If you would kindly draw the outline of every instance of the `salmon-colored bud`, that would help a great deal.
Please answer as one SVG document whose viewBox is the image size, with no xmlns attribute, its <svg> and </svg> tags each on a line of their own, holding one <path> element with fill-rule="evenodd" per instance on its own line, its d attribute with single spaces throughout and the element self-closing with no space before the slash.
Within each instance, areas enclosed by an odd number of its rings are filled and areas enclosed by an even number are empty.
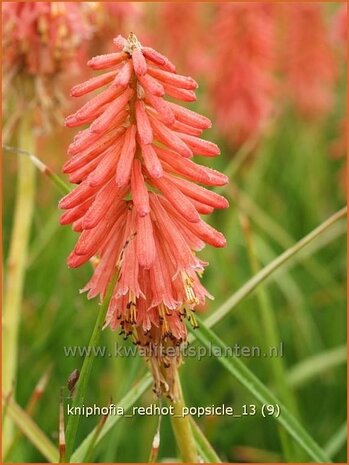
<svg viewBox="0 0 349 465">
<path fill-rule="evenodd" d="M 163 87 L 166 94 L 178 100 L 181 100 L 185 102 L 191 102 L 196 101 L 196 93 L 190 90 L 183 89 L 173 86 L 164 83 Z"/>
<path fill-rule="evenodd" d="M 211 186 L 222 186 L 227 184 L 229 180 L 227 176 L 219 172 L 207 167 L 198 165 L 191 161 L 180 156 L 174 152 L 157 147 L 156 151 L 161 160 L 166 163 L 172 170 L 193 180 L 199 183 Z"/>
<path fill-rule="evenodd" d="M 185 157 L 191 157 L 193 153 L 189 147 L 176 135 L 176 133 L 168 129 L 165 125 L 152 115 L 149 115 L 152 127 L 155 134 L 160 141 L 166 145 L 179 153 Z"/>
<path fill-rule="evenodd" d="M 171 128 L 177 132 L 178 132 L 194 136 L 199 136 L 203 133 L 203 129 L 190 126 L 177 120 L 175 120 L 174 124 L 171 125 Z"/>
<path fill-rule="evenodd" d="M 124 87 L 128 85 L 130 81 L 132 75 L 133 69 L 132 63 L 129 61 L 127 61 L 120 70 L 117 75 L 112 85 Z"/>
<path fill-rule="evenodd" d="M 94 142 L 88 148 L 81 151 L 81 153 L 75 155 L 64 164 L 63 171 L 65 173 L 69 173 L 82 166 L 94 158 L 102 153 L 120 138 L 125 130 L 124 128 L 116 128 L 103 135 L 98 142 L 99 143 Z M 123 118 L 128 114 L 124 111 Z"/>
<path fill-rule="evenodd" d="M 89 257 L 88 256 L 84 257 L 85 256 L 78 255 L 73 252 L 69 255 L 69 256 L 67 260 L 67 264 L 69 268 L 75 268 L 79 267 L 85 263 L 89 260 Z"/>
<path fill-rule="evenodd" d="M 176 70 L 175 66 L 163 55 L 156 51 L 150 47 L 142 47 L 142 51 L 145 57 L 154 63 L 158 65 L 171 72 L 175 72 Z"/>
<path fill-rule="evenodd" d="M 132 96 L 134 92 L 132 89 L 128 88 L 110 104 L 108 108 L 92 123 L 90 128 L 92 132 L 103 133 L 107 131 L 110 126 L 115 120 L 117 116 L 125 107 L 128 102 Z"/>
<path fill-rule="evenodd" d="M 120 89 L 113 87 L 109 87 L 108 89 L 102 92 L 88 102 L 79 110 L 74 114 L 77 119 L 83 120 L 91 115 L 94 115 L 98 109 L 102 107 L 107 103 L 111 102 L 114 99 L 121 93 Z"/>
<path fill-rule="evenodd" d="M 180 106 L 172 102 L 169 103 L 169 104 L 177 119 L 182 122 L 186 124 L 191 125 L 198 128 L 206 129 L 211 127 L 211 121 L 207 118 L 193 111 L 186 108 Z"/>
<path fill-rule="evenodd" d="M 151 180 L 152 184 L 159 189 L 173 206 L 182 214 L 184 218 L 190 222 L 199 222 L 200 218 L 195 208 L 188 198 L 167 178 L 161 177 L 163 178 L 153 179 Z"/>
<path fill-rule="evenodd" d="M 197 200 L 203 203 L 219 209 L 226 209 L 229 205 L 228 201 L 222 196 L 212 191 L 210 191 L 189 181 L 179 178 L 166 175 L 165 176 L 166 179 L 170 179 L 181 191 L 183 193 L 189 197 Z"/>
<path fill-rule="evenodd" d="M 120 35 L 117 36 L 117 37 L 113 39 L 113 43 L 116 49 L 120 51 L 122 51 L 126 46 L 127 48 L 128 43 L 126 39 Z"/>
<path fill-rule="evenodd" d="M 165 90 L 163 85 L 153 78 L 148 74 L 146 74 L 142 76 L 138 76 L 139 81 L 146 91 L 155 96 L 161 97 L 165 94 Z"/>
<path fill-rule="evenodd" d="M 107 73 L 99 75 L 73 87 L 71 90 L 70 95 L 74 97 L 79 97 L 97 89 L 104 86 L 113 81 L 116 75 L 116 71 L 112 71 Z"/>
<path fill-rule="evenodd" d="M 102 186 L 110 179 L 114 176 L 114 171 L 116 160 L 117 162 L 119 152 L 124 142 L 124 138 L 121 138 L 115 145 L 107 150 L 104 154 L 103 159 L 99 163 L 97 167 L 88 175 L 87 180 L 90 186 L 94 187 L 98 187 Z"/>
<path fill-rule="evenodd" d="M 69 181 L 73 183 L 79 184 L 81 182 L 96 168 L 100 161 L 100 156 L 93 159 L 89 162 L 84 164 L 84 165 L 77 169 L 72 171 L 69 176 Z"/>
<path fill-rule="evenodd" d="M 132 164 L 136 149 L 136 126 L 132 124 L 128 129 L 125 134 L 125 138 L 117 165 L 115 178 L 116 184 L 119 187 L 125 186 L 130 180 Z"/>
<path fill-rule="evenodd" d="M 152 143 L 153 139 L 153 133 L 148 116 L 145 110 L 145 107 L 143 101 L 139 100 L 135 104 L 136 116 L 137 126 L 137 130 L 141 143 L 146 145 Z"/>
<path fill-rule="evenodd" d="M 142 76 L 147 73 L 147 69 L 148 69 L 146 61 L 141 51 L 136 49 L 137 50 L 134 50 L 132 54 L 132 58 L 133 66 L 135 71 L 138 76 Z"/>
<path fill-rule="evenodd" d="M 210 157 L 216 156 L 220 154 L 220 150 L 218 146 L 212 142 L 208 141 L 182 133 L 178 133 L 178 136 L 189 146 L 193 153 L 202 155 Z"/>
<path fill-rule="evenodd" d="M 89 199 L 85 202 L 80 204 L 75 207 L 68 210 L 64 213 L 62 215 L 60 218 L 60 224 L 63 225 L 71 224 L 72 223 L 78 219 L 84 216 L 84 215 L 87 211 L 91 205 L 93 199 Z"/>
<path fill-rule="evenodd" d="M 151 145 L 142 145 L 141 149 L 144 160 L 145 165 L 150 176 L 154 178 L 158 178 L 162 176 L 163 174 L 163 169 L 155 150 L 153 146 Z"/>
<path fill-rule="evenodd" d="M 127 58 L 127 54 L 123 52 L 119 53 L 113 53 L 104 55 L 100 55 L 95 57 L 88 61 L 87 65 L 96 70 L 100 70 L 109 68 L 119 64 Z"/>
<path fill-rule="evenodd" d="M 84 216 L 82 224 L 84 230 L 89 230 L 94 228 L 105 218 L 105 214 L 113 204 L 120 204 L 114 216 L 118 216 L 123 211 L 124 205 L 122 199 L 125 194 L 125 189 L 119 189 L 116 187 L 113 179 L 111 179 L 98 193 L 95 198 L 94 202 Z"/>
<path fill-rule="evenodd" d="M 192 198 L 190 200 L 191 202 L 194 206 L 198 213 L 202 214 L 203 215 L 211 214 L 214 210 L 214 207 L 208 205 L 200 202 Z"/>
<path fill-rule="evenodd" d="M 148 73 L 152 76 L 167 84 L 184 89 L 191 90 L 195 90 L 198 86 L 196 81 L 190 77 L 180 75 L 165 71 L 160 69 L 154 68 L 149 68 Z"/>
<path fill-rule="evenodd" d="M 175 123 L 175 116 L 168 102 L 165 102 L 162 98 L 154 96 L 154 95 L 147 93 L 146 96 L 146 102 L 150 104 L 159 114 L 161 116 L 161 120 L 166 124 L 171 125 Z"/>
<path fill-rule="evenodd" d="M 152 222 L 149 215 L 139 216 L 137 219 L 137 252 L 139 263 L 142 266 L 147 270 L 150 268 L 154 261 L 156 253 L 153 231 Z"/>
<path fill-rule="evenodd" d="M 133 166 L 131 178 L 131 187 L 133 199 L 133 202 L 137 211 L 138 215 L 142 217 L 150 213 L 149 200 L 148 190 L 145 185 L 144 178 L 142 172 L 142 168 L 141 164 L 139 160 L 135 159 L 133 162 Z"/>
<path fill-rule="evenodd" d="M 86 181 L 82 183 L 74 190 L 61 199 L 59 203 L 59 208 L 64 209 L 69 209 L 74 207 L 78 205 L 90 197 L 95 193 L 95 189 L 88 185 Z"/>
</svg>

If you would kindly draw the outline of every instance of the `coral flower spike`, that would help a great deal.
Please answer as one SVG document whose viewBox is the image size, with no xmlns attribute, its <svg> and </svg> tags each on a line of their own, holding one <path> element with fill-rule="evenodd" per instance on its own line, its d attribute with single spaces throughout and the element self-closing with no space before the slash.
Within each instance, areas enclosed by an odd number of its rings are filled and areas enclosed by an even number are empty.
<svg viewBox="0 0 349 465">
<path fill-rule="evenodd" d="M 197 84 L 192 78 L 176 74 L 175 67 L 168 59 L 153 49 L 141 45 L 132 32 L 127 40 L 120 36 L 114 39 L 115 53 L 93 57 L 88 63 L 91 68 L 105 72 L 73 88 L 70 95 L 78 97 L 103 87 L 102 91 L 66 120 L 66 126 L 73 128 L 90 122 L 90 126 L 77 134 L 68 151 L 71 157 L 64 166 L 64 171 L 78 187 L 60 201 L 60 208 L 66 210 L 61 218 L 61 224 L 70 224 L 80 235 L 74 249 L 68 259 L 68 265 L 75 269 L 97 255 L 98 261 L 91 279 L 83 290 L 88 292 L 88 299 L 99 295 L 102 300 L 116 273 L 118 278 L 111 295 L 105 325 L 114 330 L 120 328 L 125 337 L 130 336 L 146 356 L 154 376 L 154 390 L 159 395 L 164 394 L 175 400 L 177 396 L 174 375 L 180 360 L 180 351 L 172 351 L 188 339 L 184 318 L 195 324 L 194 310 L 209 295 L 199 280 L 206 264 L 194 254 L 208 244 L 223 248 L 226 243 L 224 236 L 202 220 L 199 214 L 209 214 L 216 208 L 225 208 L 229 205 L 225 198 L 196 183 L 208 186 L 223 186 L 229 181 L 226 176 L 212 169 L 195 164 L 191 159 L 193 155 L 216 156 L 220 153 L 216 145 L 199 137 L 212 124 L 206 117 L 164 99 L 165 94 L 179 100 L 194 101 Z"/>
</svg>

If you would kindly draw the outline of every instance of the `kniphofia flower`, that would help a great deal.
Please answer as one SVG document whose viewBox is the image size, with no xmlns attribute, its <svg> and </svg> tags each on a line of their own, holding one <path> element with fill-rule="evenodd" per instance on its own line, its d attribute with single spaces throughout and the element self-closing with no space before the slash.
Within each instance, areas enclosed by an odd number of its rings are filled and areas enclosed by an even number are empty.
<svg viewBox="0 0 349 465">
<path fill-rule="evenodd" d="M 91 30 L 82 13 L 82 8 L 79 3 L 67 2 L 3 2 L 2 7 L 3 42 L 4 84 L 4 94 L 6 98 L 10 96 L 15 99 L 20 116 L 27 107 L 35 113 L 46 113 L 40 115 L 40 125 L 46 125 L 49 119 L 56 119 L 60 116 L 56 109 L 63 103 L 61 84 L 59 78 L 62 73 L 77 67 L 78 59 L 83 41 L 89 37 Z"/>
<path fill-rule="evenodd" d="M 347 41 L 348 29 L 348 13 L 347 4 L 343 3 L 336 13 L 334 19 L 333 23 L 334 33 L 334 37 L 343 44 L 346 45 Z"/>
<path fill-rule="evenodd" d="M 77 134 L 68 151 L 71 157 L 64 166 L 64 171 L 78 187 L 60 201 L 60 207 L 66 210 L 61 219 L 61 224 L 71 224 L 80 235 L 67 264 L 75 269 L 97 255 L 98 263 L 89 282 L 84 288 L 89 299 L 99 295 L 103 300 L 116 272 L 118 276 L 109 304 L 105 325 L 115 329 L 120 328 L 124 336 L 131 336 L 136 344 L 149 349 L 147 355 L 155 380 L 155 391 L 175 399 L 174 372 L 180 361 L 179 352 L 169 357 L 167 349 L 180 346 L 187 338 L 185 316 L 195 325 L 194 310 L 209 294 L 199 281 L 206 264 L 195 255 L 207 244 L 217 247 L 225 246 L 225 237 L 202 220 L 199 214 L 209 214 L 216 208 L 226 208 L 228 204 L 225 198 L 197 184 L 208 186 L 222 186 L 228 181 L 226 176 L 214 170 L 194 163 L 192 159 L 193 155 L 216 157 L 220 152 L 216 145 L 199 137 L 211 124 L 207 118 L 184 107 L 164 99 L 165 95 L 187 102 L 194 101 L 197 84 L 192 78 L 177 74 L 174 66 L 166 57 L 149 47 L 142 46 L 132 32 L 127 40 L 119 35 L 114 41 L 115 53 L 93 57 L 88 63 L 91 68 L 105 72 L 73 88 L 70 95 L 78 97 L 100 88 L 105 88 L 65 121 L 67 126 L 74 127 L 86 124 L 91 125 Z"/>
<path fill-rule="evenodd" d="M 284 89 L 297 110 L 303 117 L 314 118 L 324 115 L 333 107 L 333 91 L 336 78 L 336 69 L 330 35 L 330 29 L 326 22 L 322 3 L 300 2 L 298 3 L 281 3 L 278 7 L 283 16 L 283 30 L 284 34 L 281 46 L 283 52 L 281 58 L 285 81 Z"/>
<path fill-rule="evenodd" d="M 208 70 L 209 65 L 206 52 L 209 40 L 209 36 L 205 32 L 208 26 L 208 20 L 210 16 L 210 5 L 198 2 L 161 2 L 156 4 L 156 34 L 154 34 L 154 40 L 158 40 L 162 47 L 168 55 L 175 59 L 177 68 L 192 73 L 203 73 Z"/>
<path fill-rule="evenodd" d="M 275 87 L 273 75 L 274 69 L 274 36 L 273 5 L 262 3 L 235 3 L 223 2 L 217 6 L 216 18 L 213 24 L 214 52 L 213 73 L 210 87 L 214 113 L 216 118 L 218 128 L 232 144 L 239 145 L 249 138 L 261 132 L 272 112 Z"/>
</svg>

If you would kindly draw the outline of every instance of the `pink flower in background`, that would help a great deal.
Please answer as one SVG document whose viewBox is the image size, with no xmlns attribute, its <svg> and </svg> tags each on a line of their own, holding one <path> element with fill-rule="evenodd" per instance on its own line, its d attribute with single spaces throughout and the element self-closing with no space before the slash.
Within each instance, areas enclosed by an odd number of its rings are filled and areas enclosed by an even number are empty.
<svg viewBox="0 0 349 465">
<path fill-rule="evenodd" d="M 76 98 L 97 89 L 104 88 L 79 110 L 65 120 L 68 127 L 90 124 L 88 128 L 78 133 L 68 151 L 71 156 L 63 170 L 78 187 L 60 201 L 60 207 L 66 210 L 61 219 L 61 224 L 71 224 L 80 235 L 76 245 L 68 260 L 69 267 L 76 268 L 96 255 L 99 260 L 91 279 L 84 289 L 90 298 L 100 295 L 102 300 L 117 270 L 118 278 L 113 289 L 105 324 L 113 329 L 120 328 L 125 336 L 132 336 L 134 342 L 151 350 L 179 346 L 187 337 L 184 317 L 195 323 L 193 312 L 198 304 L 204 302 L 208 294 L 199 281 L 206 264 L 194 254 L 208 244 L 218 247 L 225 246 L 225 237 L 202 220 L 199 214 L 209 214 L 216 208 L 226 208 L 228 204 L 225 198 L 199 185 L 222 186 L 228 181 L 226 176 L 209 168 L 195 164 L 192 160 L 193 155 L 216 157 L 220 152 L 216 145 L 199 137 L 211 124 L 207 118 L 175 103 L 164 100 L 165 95 L 187 102 L 194 101 L 197 84 L 192 78 L 177 74 L 174 65 L 165 57 L 151 48 L 142 46 L 131 33 L 127 40 L 120 36 L 114 39 L 115 53 L 93 57 L 88 63 L 91 68 L 105 72 L 73 88 L 71 94 Z M 169 357 L 160 352 L 155 356 L 150 352 L 149 358 L 155 381 L 155 391 L 175 398 L 173 370 L 179 363 L 179 357 Z"/>
<path fill-rule="evenodd" d="M 336 38 L 340 40 L 342 43 L 346 44 L 347 42 L 348 19 L 347 5 L 348 4 L 344 3 L 343 3 L 338 11 L 335 16 L 334 26 L 335 34 Z"/>
<path fill-rule="evenodd" d="M 250 3 L 222 3 L 217 6 L 217 14 L 213 27 L 212 37 L 214 41 L 214 55 L 211 74 L 211 97 L 218 128 L 227 139 L 234 145 L 239 145 L 253 135 L 261 131 L 269 117 L 273 107 L 274 85 L 273 74 L 274 68 L 273 45 L 273 6 L 262 3 Z"/>
<path fill-rule="evenodd" d="M 178 69 L 188 70 L 188 72 L 197 74 L 207 70 L 209 64 L 207 58 L 207 48 L 209 36 L 206 32 L 207 28 L 207 21 L 210 15 L 209 6 L 204 3 L 196 2 L 161 2 L 156 4 L 156 8 L 153 14 L 155 17 L 156 34 L 153 40 L 158 40 L 158 43 L 167 54 L 175 59 Z"/>
<path fill-rule="evenodd" d="M 38 126 L 50 129 L 50 122 L 60 119 L 59 108 L 63 105 L 62 90 L 63 84 L 60 78 L 62 74 L 66 76 L 74 70 L 78 70 L 84 48 L 83 44 L 90 36 L 91 30 L 82 13 L 82 7 L 80 3 L 64 2 L 3 2 L 2 7 L 3 42 L 4 84 L 5 101 L 9 106 L 13 98 L 16 104 L 15 109 L 19 118 L 27 106 L 41 119 Z M 11 118 L 14 116 L 13 108 Z"/>
<path fill-rule="evenodd" d="M 329 29 L 326 24 L 323 7 L 320 3 L 285 3 L 278 5 L 283 16 L 283 27 L 284 35 L 281 45 L 282 52 L 281 61 L 281 67 L 284 73 L 285 87 L 285 92 L 294 104 L 296 108 L 304 117 L 315 118 L 325 114 L 332 109 L 333 101 L 333 89 L 336 77 L 336 68 L 330 38 Z"/>
<path fill-rule="evenodd" d="M 24 72 L 34 75 L 52 75 L 75 63 L 77 51 L 82 41 L 89 37 L 89 29 L 81 14 L 81 9 L 79 3 L 65 2 L 4 2 L 2 8 L 3 12 L 4 62 L 5 66 L 18 72 Z"/>
<path fill-rule="evenodd" d="M 108 37 L 113 37 L 113 32 L 116 29 L 123 31 L 128 28 L 137 26 L 142 17 L 143 9 L 141 4 L 136 2 L 85 2 L 85 10 L 95 28 L 95 39 L 97 38 L 99 42 L 108 42 Z M 96 44 L 105 47 L 106 43 L 102 44 Z"/>
<path fill-rule="evenodd" d="M 337 124 L 337 136 L 330 146 L 330 153 L 333 158 L 340 159 L 343 163 L 341 164 L 339 176 L 342 192 L 346 196 L 347 184 L 347 159 L 346 161 L 348 133 L 348 124 L 346 116 L 344 115 Z M 338 59 L 341 65 L 341 69 L 346 73 L 347 58 L 346 54 L 347 50 L 347 31 L 348 27 L 347 4 L 342 4 L 334 16 L 332 25 L 333 29 L 333 36 L 338 53 Z M 344 105 L 343 111 L 346 112 L 346 105 Z M 342 77 L 346 78 L 346 74 Z"/>
</svg>

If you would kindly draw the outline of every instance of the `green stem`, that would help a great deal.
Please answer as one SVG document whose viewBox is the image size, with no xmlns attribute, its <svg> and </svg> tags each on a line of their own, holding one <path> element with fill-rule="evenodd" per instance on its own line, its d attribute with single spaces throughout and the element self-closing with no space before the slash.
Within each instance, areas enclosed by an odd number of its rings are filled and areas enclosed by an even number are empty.
<svg viewBox="0 0 349 465">
<path fill-rule="evenodd" d="M 191 427 L 189 416 L 183 416 L 183 410 L 185 406 L 182 389 L 180 383 L 178 372 L 177 373 L 176 381 L 178 386 L 179 397 L 178 400 L 172 403 L 174 410 L 174 415 L 170 417 L 172 426 L 183 463 L 197 463 L 198 459 L 194 436 Z"/>
<path fill-rule="evenodd" d="M 28 246 L 33 215 L 35 191 L 35 168 L 28 158 L 18 156 L 18 173 L 16 199 L 13 227 L 10 242 L 6 273 L 6 281 L 4 295 L 3 328 L 3 382 L 2 386 L 4 396 L 15 398 L 14 394 L 18 360 L 18 334 L 20 321 Z M 33 132 L 31 115 L 23 115 L 18 131 L 18 143 L 24 150 L 34 151 L 35 139 Z M 4 454 L 13 438 L 13 423 L 6 418 L 3 427 L 3 448 Z"/>
</svg>

